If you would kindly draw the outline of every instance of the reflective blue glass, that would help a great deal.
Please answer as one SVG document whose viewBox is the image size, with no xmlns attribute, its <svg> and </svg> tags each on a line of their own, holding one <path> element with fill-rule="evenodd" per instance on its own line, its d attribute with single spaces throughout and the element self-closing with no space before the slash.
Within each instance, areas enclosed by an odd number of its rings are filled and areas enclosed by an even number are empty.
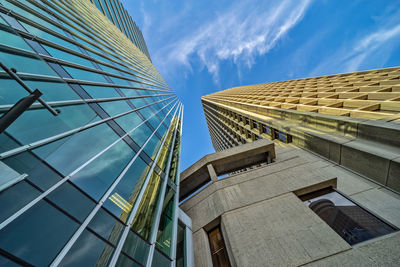
<svg viewBox="0 0 400 267">
<path fill-rule="evenodd" d="M 73 246 L 67 254 L 62 261 L 59 266 L 107 266 L 108 263 L 115 249 L 109 245 L 102 240 L 97 237 L 92 233 L 87 230 L 85 230 L 80 236 Z"/>
<path fill-rule="evenodd" d="M 66 140 L 60 140 L 54 143 L 52 143 L 59 147 L 54 151 L 52 144 L 47 145 L 36 149 L 34 151 L 40 155 L 47 154 L 47 146 L 52 146 L 52 153 L 46 157 L 46 161 L 57 170 L 64 175 L 67 175 L 94 156 L 109 145 L 119 137 L 105 124 L 100 125 L 75 134 Z"/>
<path fill-rule="evenodd" d="M 78 227 L 78 224 L 70 218 L 43 200 L 24 213 L 0 231 L 0 248 L 21 258 L 33 265 L 38 266 L 46 266 L 50 264 L 53 259 Z"/>
<path fill-rule="evenodd" d="M 125 167 L 129 161 L 135 154 L 131 148 L 123 141 L 121 140 L 84 168 L 72 177 L 71 181 L 96 200 L 99 200 L 104 193 L 115 180 Z"/>
</svg>

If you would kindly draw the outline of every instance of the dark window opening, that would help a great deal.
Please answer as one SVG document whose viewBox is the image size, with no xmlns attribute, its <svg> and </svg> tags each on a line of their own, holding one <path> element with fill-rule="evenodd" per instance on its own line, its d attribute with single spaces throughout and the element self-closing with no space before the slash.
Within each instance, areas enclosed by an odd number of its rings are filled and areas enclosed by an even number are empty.
<svg viewBox="0 0 400 267">
<path fill-rule="evenodd" d="M 333 189 L 324 189 L 300 197 L 300 199 L 334 230 L 338 234 L 348 243 L 352 245 L 374 238 L 394 232 L 399 230 L 388 224 L 368 211 L 364 209 Z"/>
<path fill-rule="evenodd" d="M 228 254 L 225 245 L 220 227 L 221 226 L 218 226 L 212 230 L 208 233 L 210 245 L 211 254 L 212 256 L 213 266 L 218 267 L 229 267 L 231 266 L 229 260 Z"/>
</svg>

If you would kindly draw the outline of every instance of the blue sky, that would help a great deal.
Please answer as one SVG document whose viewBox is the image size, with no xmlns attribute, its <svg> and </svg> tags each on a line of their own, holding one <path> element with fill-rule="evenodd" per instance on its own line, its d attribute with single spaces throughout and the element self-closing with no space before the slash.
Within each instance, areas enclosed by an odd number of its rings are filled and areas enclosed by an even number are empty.
<svg viewBox="0 0 400 267">
<path fill-rule="evenodd" d="M 400 0 L 394 0 L 313 0 L 268 0 L 260 1 L 244 0 L 240 1 L 208 0 L 163 1 L 158 0 L 121 0 L 143 32 L 153 63 L 168 83 L 176 92 L 185 106 L 183 132 L 181 170 L 185 169 L 203 156 L 214 151 L 210 139 L 200 100 L 200 96 L 237 86 L 286 80 L 400 65 Z"/>
</svg>

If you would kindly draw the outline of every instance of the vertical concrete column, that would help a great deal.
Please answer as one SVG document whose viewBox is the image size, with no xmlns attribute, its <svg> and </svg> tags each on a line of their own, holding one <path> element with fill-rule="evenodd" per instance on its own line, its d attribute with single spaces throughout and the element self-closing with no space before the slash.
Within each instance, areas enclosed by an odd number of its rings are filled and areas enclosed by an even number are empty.
<svg viewBox="0 0 400 267">
<path fill-rule="evenodd" d="M 201 228 L 193 234 L 193 247 L 196 255 L 194 259 L 195 263 L 195 266 L 207 267 L 211 267 L 213 266 L 210 247 L 209 242 L 208 236 L 207 234 L 203 228 Z"/>
<path fill-rule="evenodd" d="M 208 164 L 207 166 L 208 172 L 212 181 L 214 181 L 214 182 L 218 180 L 218 177 L 213 166 L 211 165 L 213 164 Z"/>
<path fill-rule="evenodd" d="M 185 258 L 186 264 L 185 266 L 189 267 L 193 267 L 195 266 L 194 262 L 193 245 L 193 236 L 192 231 L 187 225 L 185 228 Z"/>
</svg>

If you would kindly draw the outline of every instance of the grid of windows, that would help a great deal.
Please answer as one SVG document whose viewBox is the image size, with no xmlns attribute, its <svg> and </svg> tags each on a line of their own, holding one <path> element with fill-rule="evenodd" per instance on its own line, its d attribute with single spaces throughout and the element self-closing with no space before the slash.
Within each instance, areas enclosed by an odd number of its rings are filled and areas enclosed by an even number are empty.
<svg viewBox="0 0 400 267">
<path fill-rule="evenodd" d="M 267 124 L 267 122 L 260 121 L 237 113 L 225 108 L 203 101 L 203 107 L 212 142 L 215 149 L 218 151 L 264 138 L 272 139 L 276 139 L 287 144 L 293 141 L 291 135 L 283 130 L 278 130 Z"/>
<path fill-rule="evenodd" d="M 150 59 L 150 55 L 149 53 L 144 39 L 142 33 L 135 23 L 131 17 L 118 0 L 90 0 L 114 25 L 122 32 Z"/>
<path fill-rule="evenodd" d="M 131 19 L 118 1 L 96 1 L 95 5 L 88 0 L 40 0 L 0 0 L 0 62 L 18 76 L 22 84 L 5 71 L 0 70 L 0 115 L 7 113 L 16 102 L 29 95 L 24 86 L 42 91 L 41 99 L 51 107 L 59 111 L 58 115 L 51 114 L 42 104 L 35 102 L 0 135 L 0 202 L 4 208 L 0 209 L 0 265 L 15 263 L 39 266 L 54 264 L 74 266 L 112 265 L 123 266 L 128 264 L 141 266 L 153 262 L 171 262 L 175 257 L 172 247 L 176 244 L 177 226 L 177 200 L 179 153 L 183 106 L 143 52 L 142 47 L 134 42 L 138 48 L 126 37 L 139 38 L 131 33 L 126 23 Z M 108 19 L 96 10 L 104 3 L 113 10 Z"/>
</svg>

